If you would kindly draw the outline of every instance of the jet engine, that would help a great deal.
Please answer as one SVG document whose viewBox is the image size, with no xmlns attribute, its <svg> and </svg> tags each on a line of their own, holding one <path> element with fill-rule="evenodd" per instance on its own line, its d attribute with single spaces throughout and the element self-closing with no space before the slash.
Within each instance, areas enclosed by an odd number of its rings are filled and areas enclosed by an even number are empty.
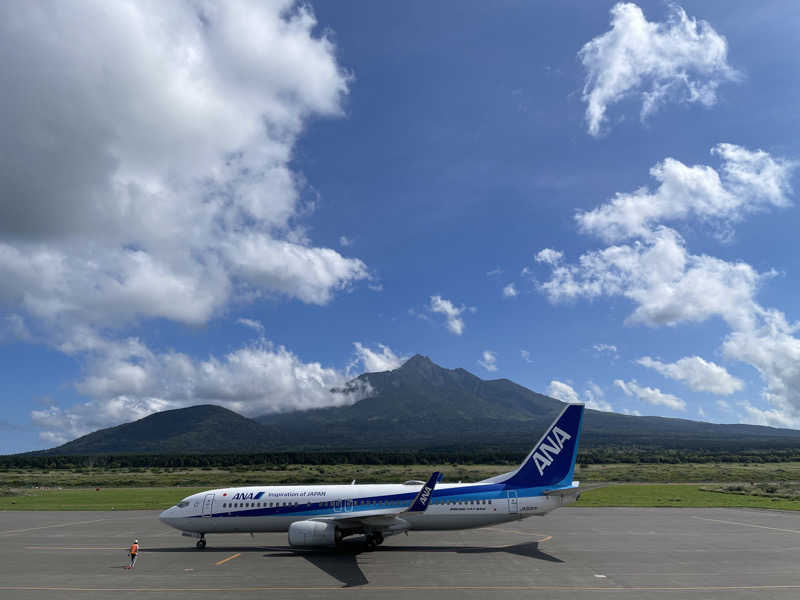
<svg viewBox="0 0 800 600">
<path fill-rule="evenodd" d="M 337 542 L 341 540 L 342 534 L 333 523 L 318 521 L 307 520 L 294 522 L 289 526 L 288 533 L 289 545 L 297 547 L 334 547 Z"/>
</svg>

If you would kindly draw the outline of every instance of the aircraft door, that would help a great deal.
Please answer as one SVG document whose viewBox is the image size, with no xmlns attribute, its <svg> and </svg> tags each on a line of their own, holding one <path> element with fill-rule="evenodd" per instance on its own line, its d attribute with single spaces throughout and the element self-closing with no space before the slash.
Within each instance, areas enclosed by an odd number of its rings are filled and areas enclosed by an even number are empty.
<svg viewBox="0 0 800 600">
<path fill-rule="evenodd" d="M 518 501 L 518 494 L 516 490 L 508 490 L 507 494 L 508 496 L 508 508 L 509 514 L 518 514 L 519 510 Z"/>
<path fill-rule="evenodd" d="M 210 494 L 206 494 L 204 498 L 202 512 L 202 516 L 207 517 L 212 517 L 212 508 L 214 496 L 213 492 Z"/>
</svg>

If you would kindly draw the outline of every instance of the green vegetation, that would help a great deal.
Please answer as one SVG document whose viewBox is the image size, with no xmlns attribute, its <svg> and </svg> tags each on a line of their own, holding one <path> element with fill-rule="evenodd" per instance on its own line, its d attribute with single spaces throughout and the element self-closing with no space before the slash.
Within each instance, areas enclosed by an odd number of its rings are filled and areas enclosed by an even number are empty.
<svg viewBox="0 0 800 600">
<path fill-rule="evenodd" d="M 184 497 L 202 490 L 204 488 L 124 488 L 95 490 L 91 489 L 37 490 L 6 490 L 0 497 L 0 510 L 85 510 L 89 511 L 163 509 L 175 504 Z"/>
<path fill-rule="evenodd" d="M 800 462 L 751 462 L 747 463 L 696 463 L 603 464 L 581 465 L 577 468 L 575 478 L 581 481 L 645 482 L 658 483 L 692 483 L 713 482 L 717 483 L 736 482 L 768 482 L 800 480 Z"/>
<path fill-rule="evenodd" d="M 752 496 L 714 491 L 699 485 L 683 484 L 663 484 L 661 485 L 614 485 L 585 492 L 574 506 L 593 507 L 712 507 L 763 508 L 787 510 L 800 510 L 800 501 L 774 497 Z"/>
<path fill-rule="evenodd" d="M 737 507 L 800 510 L 800 500 L 769 496 L 768 490 L 763 490 L 765 495 L 747 495 L 739 491 L 728 492 L 694 484 L 625 484 L 608 486 L 585 492 L 574 506 L 595 507 Z M 175 504 L 182 498 L 208 488 L 200 487 L 184 487 L 178 488 L 150 487 L 152 488 L 68 489 L 57 490 L 47 489 L 7 490 L 0 494 L 0 510 L 159 510 Z"/>
</svg>

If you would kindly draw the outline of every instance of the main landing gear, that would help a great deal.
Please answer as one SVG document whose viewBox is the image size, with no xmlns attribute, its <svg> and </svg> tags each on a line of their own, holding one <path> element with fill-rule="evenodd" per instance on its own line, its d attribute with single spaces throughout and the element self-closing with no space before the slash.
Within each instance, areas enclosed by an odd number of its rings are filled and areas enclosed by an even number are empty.
<svg viewBox="0 0 800 600">
<path fill-rule="evenodd" d="M 201 550 L 205 549 L 206 545 L 206 541 L 204 537 L 204 534 L 201 534 L 201 538 L 197 541 L 196 546 L 197 549 Z"/>
<path fill-rule="evenodd" d="M 375 533 L 367 534 L 365 542 L 365 548 L 367 551 L 371 551 L 375 550 L 377 546 L 381 544 L 384 540 L 384 536 L 379 532 L 373 532 Z"/>
</svg>

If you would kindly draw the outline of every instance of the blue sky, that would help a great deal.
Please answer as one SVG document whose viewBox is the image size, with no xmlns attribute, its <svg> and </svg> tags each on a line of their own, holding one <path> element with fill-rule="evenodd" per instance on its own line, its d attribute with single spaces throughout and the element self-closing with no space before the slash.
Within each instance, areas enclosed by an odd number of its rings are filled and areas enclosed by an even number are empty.
<svg viewBox="0 0 800 600">
<path fill-rule="evenodd" d="M 0 101 L 4 139 L 0 156 L 0 361 L 0 453 L 38 449 L 162 409 L 214 402 L 254 417 L 271 411 L 350 403 L 369 391 L 333 395 L 329 390 L 364 370 L 392 368 L 416 352 L 487 378 L 506 377 L 537 391 L 617 412 L 800 427 L 800 338 L 796 302 L 800 255 L 795 251 L 800 87 L 800 9 L 792 2 L 764 2 L 755 15 L 747 2 L 538 3 L 504 2 L 251 4 L 123 6 L 103 11 L 91 4 L 43 8 L 35 2 L 6 3 L 0 10 L 1 75 L 14 91 Z M 81 45 L 72 43 L 87 21 L 101 24 Z"/>
</svg>

